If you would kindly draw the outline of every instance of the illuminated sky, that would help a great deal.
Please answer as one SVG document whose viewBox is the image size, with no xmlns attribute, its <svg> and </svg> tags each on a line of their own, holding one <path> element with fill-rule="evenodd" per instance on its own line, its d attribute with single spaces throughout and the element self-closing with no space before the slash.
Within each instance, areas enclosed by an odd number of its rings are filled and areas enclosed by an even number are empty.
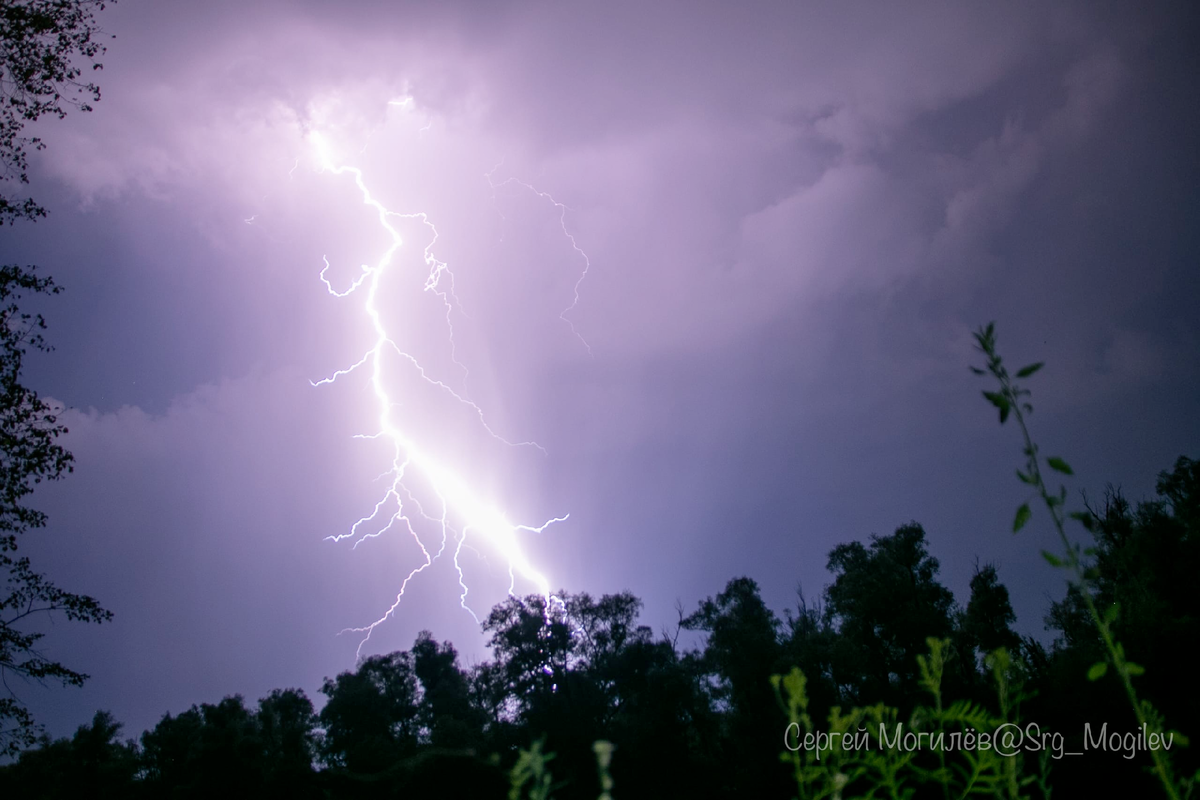
<svg viewBox="0 0 1200 800">
<path fill-rule="evenodd" d="M 553 587 L 598 594 L 629 589 L 647 601 L 643 620 L 658 629 L 739 574 L 753 576 L 776 611 L 821 591 L 829 548 L 915 519 L 925 525 L 945 581 L 962 599 L 975 561 L 998 563 L 1026 632 L 1041 633 L 1041 612 L 1062 586 L 1037 553 L 1053 541 L 1038 517 L 1015 539 L 1008 530 L 1021 494 L 1017 432 L 999 428 L 970 373 L 972 328 L 993 319 L 1009 360 L 1049 362 L 1034 383 L 1034 436 L 1070 461 L 1093 496 L 1110 480 L 1140 499 L 1179 454 L 1198 456 L 1200 166 L 1195 9 L 1164 4 L 544 3 L 123 3 L 100 17 L 113 34 L 97 109 L 39 129 L 49 147 L 34 159 L 32 190 L 51 218 L 4 232 L 5 260 L 36 263 L 68 289 L 43 307 L 57 351 L 31 362 L 29 382 L 65 404 L 77 473 L 35 495 L 52 522 L 26 549 L 63 587 L 95 595 L 118 616 L 105 627 L 53 626 L 47 652 L 94 676 L 84 690 L 23 693 L 60 736 L 107 707 L 136 734 L 168 710 L 296 685 L 314 695 L 323 677 L 351 667 L 360 637 L 337 632 L 378 619 L 422 554 L 407 534 L 332 543 L 380 499 L 390 458 L 387 442 L 352 438 L 378 432 L 378 405 L 364 374 L 313 388 L 311 384 L 358 360 L 375 339 L 360 298 L 331 298 L 320 272 L 341 292 L 391 244 L 350 177 L 321 170 L 311 139 L 318 132 L 389 210 L 425 214 L 438 230 L 434 254 L 454 272 L 453 353 L 442 298 L 424 290 L 430 230 L 417 218 L 397 221 L 404 243 L 377 295 L 392 337 L 433 376 L 476 404 L 497 436 L 544 447 L 507 446 L 487 433 L 475 411 L 398 367 L 391 382 L 406 429 L 515 524 L 571 517 L 520 541 Z M 468 662 L 487 656 L 448 559 L 425 569 L 365 651 L 407 648 L 422 628 L 456 643 Z M 502 598 L 510 580 L 500 555 L 478 542 L 460 558 L 477 614 Z"/>
</svg>

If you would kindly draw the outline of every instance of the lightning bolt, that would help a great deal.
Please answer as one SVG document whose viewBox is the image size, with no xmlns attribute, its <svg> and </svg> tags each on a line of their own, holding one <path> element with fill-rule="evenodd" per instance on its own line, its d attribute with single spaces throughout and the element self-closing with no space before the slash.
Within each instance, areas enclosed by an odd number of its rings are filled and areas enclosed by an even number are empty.
<svg viewBox="0 0 1200 800">
<path fill-rule="evenodd" d="M 560 228 L 572 247 L 582 258 L 584 266 L 573 287 L 573 298 L 571 303 L 559 313 L 559 319 L 568 325 L 572 333 L 583 345 L 589 356 L 594 357 L 589 343 L 577 329 L 574 322 L 566 316 L 578 306 L 580 299 L 580 289 L 591 268 L 590 258 L 578 243 L 574 235 L 567 227 L 566 216 L 569 207 L 563 203 L 558 201 L 549 193 L 539 189 L 527 182 L 511 177 L 497 183 L 493 176 L 504 165 L 502 161 L 485 174 L 492 191 L 493 202 L 497 198 L 497 190 L 508 184 L 514 184 L 522 187 L 544 200 L 548 200 L 559 213 Z"/>
<path fill-rule="evenodd" d="M 318 132 L 308 135 L 321 172 L 352 178 L 364 204 L 373 214 L 391 242 L 373 265 L 363 265 L 361 273 L 344 290 L 337 290 L 327 276 L 330 266 L 327 258 L 319 276 L 329 293 L 338 299 L 364 292 L 363 310 L 374 332 L 374 341 L 359 360 L 312 385 L 324 386 L 358 370 L 366 370 L 379 413 L 378 432 L 360 437 L 390 442 L 392 455 L 388 469 L 381 476 L 387 487 L 370 512 L 354 523 L 346 533 L 325 537 L 333 541 L 355 538 L 354 546 L 398 528 L 415 540 L 424 558 L 403 579 L 394 602 L 378 619 L 365 626 L 345 629 L 363 635 L 356 652 L 358 658 L 374 630 L 394 615 L 410 582 L 451 548 L 460 588 L 460 605 L 479 621 L 467 604 L 468 588 L 459 558 L 470 537 L 482 541 L 507 561 L 510 595 L 518 577 L 534 585 L 546 601 L 547 616 L 556 604 L 547 577 L 533 565 L 521 545 L 521 534 L 540 534 L 550 525 L 568 519 L 568 515 L 552 518 L 537 526 L 517 524 L 478 495 L 457 472 L 407 435 L 392 416 L 397 403 L 389 392 L 384 376 L 384 356 L 395 356 L 412 368 L 427 384 L 474 411 L 484 429 L 495 438 L 512 446 L 530 446 L 545 452 L 535 441 L 511 442 L 491 430 L 480 407 L 442 381 L 430 376 L 415 357 L 404 351 L 390 335 L 378 302 L 381 279 L 394 265 L 394 257 L 404 242 L 394 222 L 401 219 L 419 220 L 432 234 L 422 256 L 429 271 L 423 289 L 437 295 L 445 307 L 452 359 L 467 374 L 466 368 L 457 360 L 451 314 L 458 302 L 449 265 L 435 257 L 432 250 L 439 233 L 425 213 L 399 213 L 388 209 L 371 194 L 360 168 L 337 162 L 327 141 Z M 416 476 L 422 478 L 437 499 L 437 508 L 426 510 L 411 493 L 406 482 Z M 419 532 L 413 516 L 433 523 L 439 533 L 438 541 L 430 543 Z M 559 315 L 569 324 L 565 314 L 577 305 L 580 278 L 575 287 L 575 301 Z M 569 232 L 571 244 L 587 258 Z M 565 216 L 566 207 L 550 198 Z"/>
</svg>

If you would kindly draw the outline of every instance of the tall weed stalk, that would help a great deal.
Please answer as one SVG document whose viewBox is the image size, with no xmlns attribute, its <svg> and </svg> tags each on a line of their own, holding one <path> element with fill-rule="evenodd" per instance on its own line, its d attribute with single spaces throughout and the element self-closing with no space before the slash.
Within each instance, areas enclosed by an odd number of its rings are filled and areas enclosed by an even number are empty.
<svg viewBox="0 0 1200 800">
<path fill-rule="evenodd" d="M 1010 416 L 1016 421 L 1022 436 L 1026 461 L 1024 470 L 1017 469 L 1018 480 L 1031 487 L 1048 511 L 1062 547 L 1062 555 L 1043 550 L 1042 555 L 1051 566 L 1066 570 L 1071 584 L 1076 587 L 1105 648 L 1107 659 L 1092 665 L 1087 674 L 1089 680 L 1098 680 L 1108 672 L 1110 665 L 1121 683 L 1140 726 L 1151 733 L 1165 734 L 1163 715 L 1146 700 L 1139 700 L 1132 679 L 1143 674 L 1144 668 L 1126 657 L 1122 644 L 1115 638 L 1113 626 L 1120 612 L 1119 604 L 1114 603 L 1102 611 L 1098 607 L 1090 585 L 1095 572 L 1085 561 L 1096 552 L 1071 542 L 1065 530 L 1066 518 L 1073 518 L 1088 527 L 1091 520 L 1087 512 L 1065 512 L 1066 486 L 1062 484 L 1058 492 L 1051 492 L 1046 483 L 1042 464 L 1052 471 L 1071 477 L 1073 470 L 1061 457 L 1053 456 L 1043 459 L 1029 431 L 1025 416 L 1034 410 L 1028 399 L 1030 391 L 1014 381 L 1031 377 L 1045 365 L 1043 361 L 1024 366 L 1011 377 L 997 352 L 994 322 L 975 332 L 976 346 L 987 359 L 984 368 L 970 366 L 971 372 L 981 376 L 991 375 L 997 382 L 999 391 L 984 391 L 983 396 L 998 409 L 1000 423 L 1004 424 Z M 1154 771 L 1169 797 L 1176 800 L 1189 795 L 1193 780 L 1177 782 L 1166 749 L 1150 748 Z M 1017 532 L 1029 521 L 1031 510 L 1028 501 L 1017 508 L 1012 531 Z M 1186 745 L 1186 738 L 1176 731 L 1170 731 L 1176 740 Z"/>
</svg>

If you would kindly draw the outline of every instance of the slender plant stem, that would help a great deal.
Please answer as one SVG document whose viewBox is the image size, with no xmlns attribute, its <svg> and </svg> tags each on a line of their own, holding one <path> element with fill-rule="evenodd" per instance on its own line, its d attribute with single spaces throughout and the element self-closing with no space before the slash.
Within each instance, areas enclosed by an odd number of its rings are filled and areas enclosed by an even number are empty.
<svg viewBox="0 0 1200 800">
<path fill-rule="evenodd" d="M 1072 581 L 1078 590 L 1098 631 L 1140 725 L 1144 728 L 1159 728 L 1158 723 L 1149 719 L 1143 706 L 1137 697 L 1122 649 L 1113 637 L 1110 626 L 1098 609 L 1088 584 L 1086 570 L 1080 558 L 1078 548 L 1071 543 L 1065 531 L 1062 495 L 1051 495 L 1046 486 L 1038 459 L 1038 450 L 1031 437 L 1022 408 L 1021 397 L 1027 393 L 1014 385 L 995 352 L 993 332 L 991 326 L 977 334 L 980 347 L 988 357 L 988 369 L 999 381 L 1002 395 L 1008 404 L 1008 411 L 1002 407 L 1001 422 L 1010 410 L 1021 430 L 1025 446 L 1029 483 L 1034 486 L 1049 512 L 1066 555 L 1066 564 L 1072 574 Z M 1171 800 L 1181 800 L 1181 795 L 1174 783 L 1168 758 L 1161 748 L 1150 748 L 1156 773 Z"/>
</svg>

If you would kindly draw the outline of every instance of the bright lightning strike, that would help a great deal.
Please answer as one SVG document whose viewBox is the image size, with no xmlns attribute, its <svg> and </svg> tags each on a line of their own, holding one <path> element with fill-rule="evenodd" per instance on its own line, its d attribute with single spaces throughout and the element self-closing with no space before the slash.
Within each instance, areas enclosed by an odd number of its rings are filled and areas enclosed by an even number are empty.
<svg viewBox="0 0 1200 800">
<path fill-rule="evenodd" d="M 508 565 L 511 594 L 518 576 L 534 585 L 547 602 L 548 612 L 551 604 L 551 588 L 547 577 L 532 564 L 521 545 L 520 533 L 540 533 L 551 524 L 567 519 L 567 515 L 551 519 L 538 526 L 514 524 L 503 512 L 482 500 L 453 468 L 438 459 L 404 432 L 392 416 L 397 400 L 389 393 L 384 374 L 385 357 L 393 356 L 408 364 L 426 383 L 473 410 L 488 433 L 506 444 L 525 445 L 544 450 L 534 442 L 507 442 L 488 426 L 481 408 L 443 382 L 428 375 L 417 359 L 403 350 L 391 336 L 378 303 L 379 287 L 403 241 L 394 221 L 400 219 L 418 220 L 431 231 L 431 240 L 424 250 L 424 261 L 429 270 L 423 289 L 435 293 L 445 305 L 453 362 L 466 371 L 454 355 L 454 332 L 450 314 L 454 306 L 453 276 L 446 263 L 437 259 L 431 250 L 439 234 L 424 212 L 401 214 L 387 209 L 370 193 L 361 168 L 339 163 L 325 139 L 315 132 L 309 136 L 321 171 L 352 178 L 363 200 L 391 241 L 374 265 L 363 265 L 362 272 L 343 290 L 337 290 L 326 276 L 330 267 L 327 258 L 319 276 L 329 292 L 340 299 L 365 291 L 363 309 L 374 331 L 374 342 L 359 360 L 312 385 L 325 385 L 360 369 L 370 372 L 370 385 L 379 408 L 378 432 L 364 438 L 383 439 L 392 444 L 391 466 L 383 474 L 387 487 L 369 514 L 356 521 L 346 533 L 329 537 L 332 541 L 355 538 L 355 545 L 399 527 L 415 540 L 424 559 L 406 575 L 391 606 L 378 619 L 366 626 L 346 629 L 363 634 L 357 650 L 358 656 L 375 629 L 394 614 L 411 580 L 433 564 L 453 542 L 453 560 L 461 588 L 460 605 L 475 617 L 466 602 L 468 591 L 459 558 L 470 534 L 501 554 Z M 439 508 L 426 511 L 410 492 L 405 481 L 415 475 L 422 477 L 436 496 Z M 434 523 L 441 535 L 435 547 L 418 533 L 412 514 Z M 575 301 L 560 316 L 570 324 L 564 315 L 577 305 L 579 285 L 587 270 L 575 285 Z M 577 251 L 587 258 L 564 225 L 564 231 Z M 564 213 L 566 207 L 539 191 Z M 408 99 L 393 104 L 407 105 Z"/>
</svg>

